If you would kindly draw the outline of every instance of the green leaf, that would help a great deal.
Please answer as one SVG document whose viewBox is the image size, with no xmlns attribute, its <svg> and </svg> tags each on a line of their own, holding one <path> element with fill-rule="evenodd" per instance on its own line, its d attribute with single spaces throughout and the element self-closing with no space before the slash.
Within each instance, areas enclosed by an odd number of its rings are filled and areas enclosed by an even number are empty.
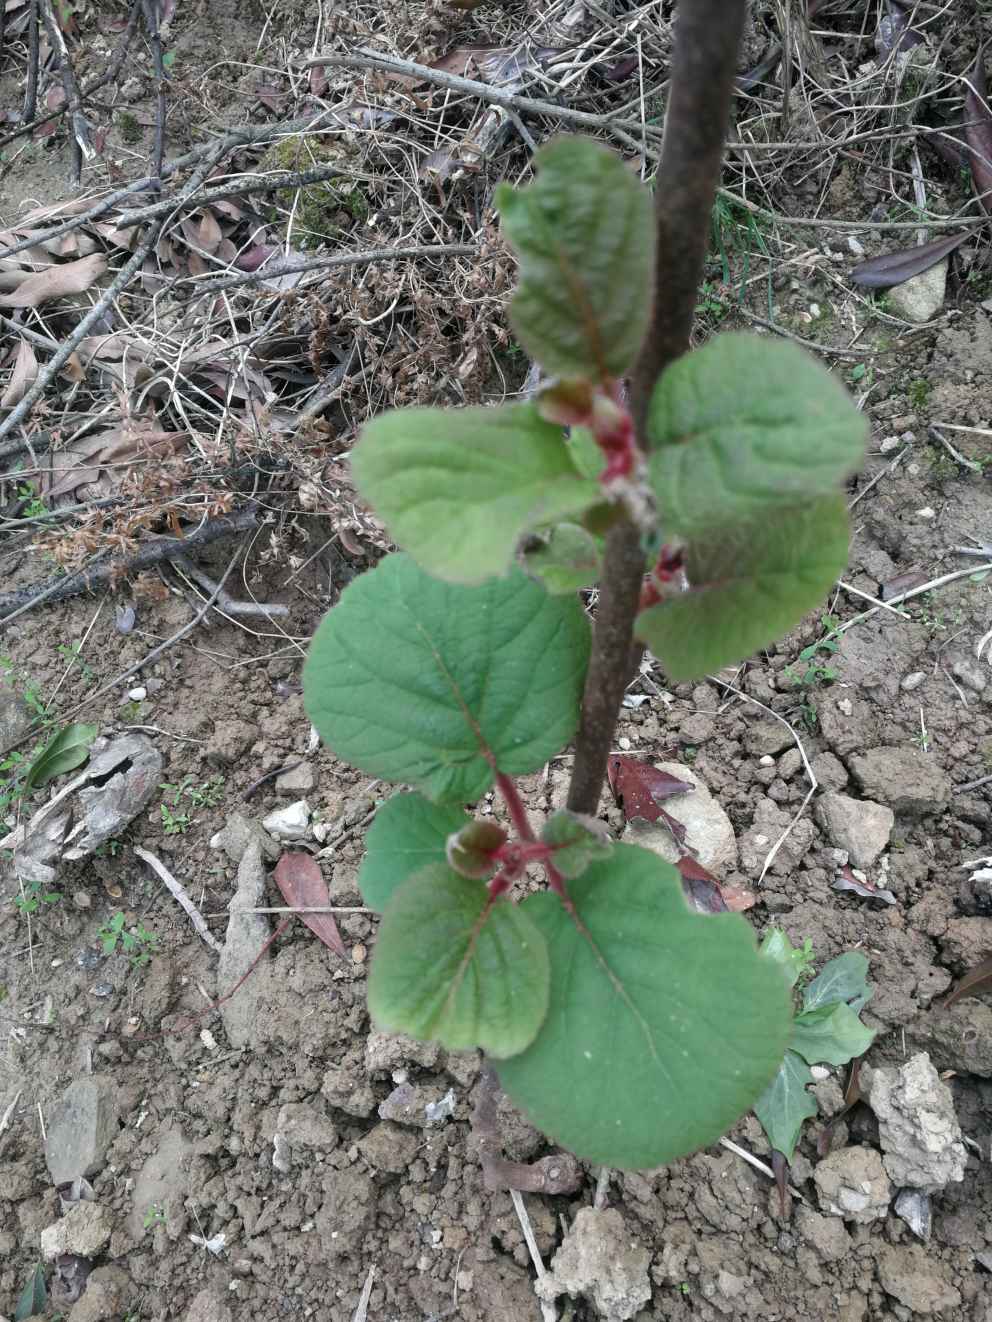
<svg viewBox="0 0 992 1322">
<path fill-rule="evenodd" d="M 541 832 L 541 840 L 554 848 L 553 862 L 558 871 L 567 879 L 578 877 L 595 861 L 608 858 L 614 846 L 606 827 L 599 819 L 565 810 L 561 810 L 553 814 L 546 822 Z"/>
<path fill-rule="evenodd" d="M 458 804 L 474 802 L 494 784 L 494 767 L 511 776 L 537 771 L 569 741 L 575 731 L 590 643 L 589 624 L 577 599 L 549 596 L 519 570 L 477 588 L 454 587 L 429 578 L 405 555 L 392 555 L 348 586 L 319 626 L 304 669 L 304 703 L 311 721 L 334 754 L 373 776 L 418 787 L 435 800 Z"/>
<path fill-rule="evenodd" d="M 98 726 L 75 723 L 65 727 L 55 734 L 30 765 L 24 780 L 25 790 L 41 787 L 59 775 L 75 769 L 87 760 L 90 746 L 98 734 Z"/>
<path fill-rule="evenodd" d="M 583 512 L 601 498 L 600 488 L 577 470 L 560 426 L 543 421 L 532 403 L 493 408 L 435 409 L 414 408 L 387 412 L 366 425 L 352 455 L 352 471 L 359 490 L 386 522 L 392 536 L 427 572 L 451 582 L 474 584 L 503 573 L 511 563 L 518 540 L 524 533 Z"/>
<path fill-rule="evenodd" d="M 791 1161 L 804 1121 L 817 1114 L 817 1103 L 807 1090 L 807 1085 L 814 1081 L 810 1069 L 796 1053 L 790 1050 L 786 1052 L 775 1076 L 753 1108 L 773 1148 L 783 1153 L 787 1161 Z"/>
<path fill-rule="evenodd" d="M 510 322 L 523 347 L 552 376 L 598 380 L 621 377 L 636 357 L 648 327 L 653 290 L 654 246 L 652 206 L 649 192 L 617 155 L 588 138 L 572 136 L 555 138 L 536 154 L 537 179 L 525 189 L 499 185 L 494 198 L 506 233 L 520 262 L 520 283 L 510 307 Z"/>
<path fill-rule="evenodd" d="M 794 948 L 786 933 L 781 928 L 771 928 L 761 943 L 760 950 L 762 955 L 777 962 L 784 971 L 790 987 L 794 986 L 800 977 L 810 965 L 813 956 L 811 939 L 807 937 L 802 947 Z"/>
<path fill-rule="evenodd" d="M 447 837 L 462 828 L 470 819 L 463 809 L 434 804 L 418 793 L 398 793 L 379 808 L 366 836 L 365 843 L 366 852 L 358 875 L 358 884 L 366 904 L 379 913 L 384 909 L 396 888 L 409 877 L 420 871 L 428 864 L 445 862 Z"/>
<path fill-rule="evenodd" d="M 833 1003 L 842 1002 L 852 1004 L 859 1010 L 867 1003 L 873 993 L 871 985 L 867 981 L 868 959 L 860 951 L 850 951 L 831 960 L 805 990 L 803 996 L 803 1011 L 808 1012 Z"/>
<path fill-rule="evenodd" d="M 569 593 L 594 585 L 598 580 L 601 569 L 601 540 L 578 525 L 563 523 L 553 529 L 545 544 L 525 551 L 524 564 L 526 572 L 540 581 L 548 592 L 554 595 Z"/>
<path fill-rule="evenodd" d="M 739 915 L 704 916 L 688 910 L 677 871 L 651 852 L 629 845 L 616 845 L 610 859 L 594 864 L 569 887 L 579 922 L 549 893 L 532 894 L 521 905 L 545 936 L 551 960 L 551 999 L 547 1017 L 532 1047 L 500 1065 L 500 1079 L 507 1093 L 537 1127 L 582 1158 L 615 1167 L 646 1168 L 669 1162 L 715 1140 L 754 1102 L 780 1063 L 791 1024 L 790 994 L 777 966 L 759 955 L 751 928 Z"/>
<path fill-rule="evenodd" d="M 369 981 L 369 1007 L 373 1020 L 382 1030 L 403 1032 L 417 1038 L 437 1040 L 452 1051 L 478 1047 L 497 1059 L 523 1051 L 535 1038 L 547 1011 L 549 984 L 548 952 L 542 935 L 521 908 L 505 899 L 491 901 L 484 884 L 459 876 L 443 865 L 432 865 L 397 889 L 381 920 Z"/>
<path fill-rule="evenodd" d="M 570 428 L 566 443 L 576 466 L 584 476 L 596 480 L 606 467 L 606 458 L 588 427 L 574 426 Z"/>
<path fill-rule="evenodd" d="M 777 509 L 787 509 L 835 491 L 840 481 L 858 468 L 863 457 L 868 425 L 841 384 L 806 352 L 785 341 L 744 334 L 723 334 L 671 364 L 657 383 L 650 404 L 648 435 L 655 448 L 648 466 L 665 527 L 685 536 L 766 519 Z"/>
<path fill-rule="evenodd" d="M 446 850 L 447 861 L 450 867 L 461 876 L 480 880 L 490 878 L 498 866 L 492 856 L 508 839 L 508 832 L 492 819 L 470 821 L 448 839 Z"/>
<path fill-rule="evenodd" d="M 44 1265 L 40 1261 L 33 1268 L 18 1300 L 14 1314 L 14 1322 L 20 1322 L 31 1317 L 45 1313 L 47 1301 L 47 1294 Z"/>
<path fill-rule="evenodd" d="M 744 659 L 783 635 L 822 601 L 846 565 L 848 552 L 848 520 L 842 497 L 829 496 L 806 508 L 779 511 L 763 523 L 714 531 L 712 537 L 689 543 L 685 559 L 689 589 L 639 614 L 635 633 L 657 655 L 670 679 L 676 682 L 698 678 Z"/>
<path fill-rule="evenodd" d="M 865 1052 L 876 1034 L 865 1026 L 851 1007 L 842 1003 L 821 1006 L 817 1009 L 797 1015 L 789 1045 L 792 1050 L 798 1054 L 809 1064 L 825 1063 L 842 1065 Z"/>
</svg>

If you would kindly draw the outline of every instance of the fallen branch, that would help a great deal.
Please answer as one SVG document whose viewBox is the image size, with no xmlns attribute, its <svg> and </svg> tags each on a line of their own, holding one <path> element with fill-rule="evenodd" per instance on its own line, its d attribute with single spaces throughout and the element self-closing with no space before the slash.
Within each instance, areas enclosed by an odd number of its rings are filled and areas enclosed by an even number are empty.
<svg viewBox="0 0 992 1322">
<path fill-rule="evenodd" d="M 153 853 L 135 845 L 132 850 L 136 856 L 146 862 L 159 877 L 190 918 L 194 928 L 203 941 L 219 955 L 224 947 L 210 932 L 205 920 L 181 884 Z"/>
<path fill-rule="evenodd" d="M 243 285 L 257 283 L 268 278 L 338 267 L 357 266 L 382 261 L 447 256 L 470 256 L 476 253 L 476 246 L 465 244 L 440 244 L 366 250 L 358 252 L 342 253 L 307 259 L 286 259 L 267 263 L 254 272 L 215 279 L 210 275 L 187 278 L 177 283 L 188 286 L 193 284 L 196 293 L 212 294 Z"/>
<path fill-rule="evenodd" d="M 72 183 L 79 185 L 83 160 L 91 161 L 96 153 L 93 144 L 88 123 L 82 109 L 80 91 L 62 30 L 55 17 L 52 7 L 52 0 L 40 0 L 41 12 L 49 41 L 58 59 L 60 75 L 66 99 L 68 113 L 72 127 L 73 145 L 73 160 Z"/>
</svg>

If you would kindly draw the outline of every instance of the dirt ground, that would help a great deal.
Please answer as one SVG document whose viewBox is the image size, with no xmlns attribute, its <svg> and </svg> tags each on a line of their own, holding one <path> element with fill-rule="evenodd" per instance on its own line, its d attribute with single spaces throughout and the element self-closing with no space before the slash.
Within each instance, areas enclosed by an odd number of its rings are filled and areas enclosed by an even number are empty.
<svg viewBox="0 0 992 1322">
<path fill-rule="evenodd" d="M 10 1318 L 61 1204 L 45 1163 L 45 1130 L 70 1083 L 94 1074 L 108 1080 L 119 1122 L 90 1185 L 111 1232 L 96 1258 L 102 1287 L 73 1304 L 52 1294 L 48 1316 L 225 1322 L 236 1319 L 522 1322 L 540 1317 L 531 1257 L 509 1194 L 485 1189 L 471 1134 L 480 1059 L 373 1033 L 364 1003 L 376 923 L 363 911 L 338 917 L 350 958 L 341 962 L 295 919 L 242 990 L 250 1041 L 233 1045 L 217 1012 L 189 1021 L 230 988 L 220 980 L 217 957 L 133 847 L 151 852 L 180 879 L 220 940 L 239 871 L 235 852 L 210 843 L 235 813 L 255 822 L 303 798 L 312 812 L 332 905 L 361 907 L 356 879 L 369 812 L 390 793 L 313 746 L 298 683 L 307 640 L 343 586 L 375 553 L 337 538 L 334 520 L 290 502 L 252 537 L 231 594 L 289 606 L 277 621 L 209 615 L 189 636 L 83 712 L 106 735 L 139 729 L 163 758 L 159 785 L 144 811 L 99 855 L 62 868 L 55 896 L 27 914 L 9 875 L 0 885 L 0 1318 Z M 839 352 L 825 357 L 862 405 L 872 432 L 865 472 L 850 484 L 854 537 L 845 585 L 794 633 L 723 680 L 671 687 L 656 665 L 640 677 L 618 731 L 618 748 L 639 757 L 690 764 L 732 819 L 740 862 L 721 879 L 758 892 L 749 920 L 812 942 L 817 964 L 853 948 L 867 955 L 876 992 L 863 1017 L 879 1033 L 867 1061 L 891 1066 L 926 1051 L 950 1088 L 967 1150 L 965 1177 L 933 1195 L 931 1237 L 922 1241 L 894 1210 L 866 1224 L 824 1211 L 813 1176 L 823 1124 L 842 1105 L 840 1070 L 816 1083 L 821 1116 L 806 1126 L 790 1176 L 797 1193 L 784 1217 L 770 1179 L 720 1146 L 653 1173 L 612 1173 L 604 1200 L 647 1256 L 651 1295 L 636 1322 L 809 1317 L 855 1322 L 931 1313 L 963 1322 L 992 1322 L 992 1014 L 980 997 L 941 1011 L 937 1000 L 992 949 L 992 916 L 969 888 L 970 862 L 992 853 L 992 785 L 960 788 L 992 773 L 992 672 L 975 644 L 992 626 L 992 573 L 957 548 L 992 542 L 992 269 L 984 233 L 966 242 L 939 310 L 920 326 L 850 284 L 850 267 L 911 237 L 827 225 L 775 232 L 774 258 L 743 273 L 738 253 L 714 257 L 701 327 L 751 326 L 773 308 L 780 327 Z M 190 621 L 203 598 L 164 566 L 101 593 L 35 609 L 2 628 L 0 648 L 8 689 L 64 713 Z M 290 52 L 308 53 L 317 29 L 298 7 L 224 3 L 176 6 L 172 38 L 190 94 L 218 125 L 242 120 L 241 62 L 280 65 Z M 896 812 L 889 847 L 869 875 L 896 900 L 887 905 L 833 887 L 841 863 L 813 802 L 794 825 L 766 873 L 764 859 L 808 795 L 800 744 L 823 789 L 878 800 Z M 778 181 L 780 208 L 836 221 L 865 222 L 888 199 L 849 155 Z M 62 133 L 3 167 L 0 216 L 67 195 Z M 523 1195 L 545 1265 L 579 1212 L 592 1204 L 600 1172 L 592 1167 L 574 1196 Z M 431 51 L 484 32 L 481 18 L 396 5 L 397 48 L 414 56 L 418 21 Z M 944 578 L 971 571 L 850 625 L 808 680 L 799 652 L 825 634 L 824 616 L 851 622 L 882 594 Z M 992 30 L 987 7 L 965 6 L 941 31 L 946 64 L 961 73 Z M 46 551 L 0 537 L 5 588 L 46 578 Z M 116 915 L 155 938 L 148 962 L 105 951 L 100 932 Z M 832 1129 L 831 1148 L 878 1147 L 877 1122 L 862 1103 Z M 521 1117 L 504 1112 L 507 1156 L 525 1162 L 554 1150 Z M 534 813 L 563 799 L 567 753 L 524 787 Z M 587 1298 L 559 1298 L 557 1317 L 578 1322 L 604 1316 Z M 751 1116 L 729 1137 L 764 1159 L 769 1144 Z M 201 567 L 219 578 L 233 550 L 226 541 L 200 556 Z M 82 45 L 98 31 L 98 5 L 80 6 Z M 196 107 L 184 106 L 172 150 L 195 131 Z M 926 160 L 951 204 L 961 183 Z M 956 458 L 929 430 L 934 423 L 952 425 Z M 131 108 L 141 120 L 152 106 L 146 78 Z M 6 64 L 0 87 L 17 101 L 18 70 Z M 115 606 L 134 607 L 134 629 L 120 633 Z M 260 777 L 301 760 L 286 785 Z M 273 1141 L 288 1126 L 300 1136 L 287 1153 Z M 283 903 L 270 876 L 267 904 Z M 412 1083 L 415 1105 L 395 1096 Z"/>
</svg>

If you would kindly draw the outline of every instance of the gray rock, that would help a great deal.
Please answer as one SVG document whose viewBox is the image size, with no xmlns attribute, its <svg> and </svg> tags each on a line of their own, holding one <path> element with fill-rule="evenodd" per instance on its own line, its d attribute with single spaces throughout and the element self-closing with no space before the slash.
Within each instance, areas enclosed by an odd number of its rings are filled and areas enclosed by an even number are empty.
<svg viewBox="0 0 992 1322">
<path fill-rule="evenodd" d="M 359 1150 L 373 1168 L 393 1174 L 400 1174 L 407 1170 L 421 1145 L 422 1139 L 415 1133 L 395 1123 L 383 1122 L 374 1127 L 358 1144 Z"/>
<path fill-rule="evenodd" d="M 821 1215 L 804 1203 L 796 1205 L 795 1224 L 798 1235 L 813 1247 L 824 1261 L 840 1261 L 852 1251 L 851 1237 L 841 1220 L 835 1216 Z"/>
<path fill-rule="evenodd" d="M 793 735 L 786 725 L 772 718 L 754 720 L 748 727 L 744 736 L 744 742 L 748 752 L 755 757 L 777 754 L 795 745 Z"/>
<path fill-rule="evenodd" d="M 885 1217 L 888 1211 L 891 1194 L 890 1181 L 879 1155 L 874 1149 L 862 1147 L 847 1147 L 831 1153 L 813 1169 L 813 1178 L 817 1188 L 820 1206 L 824 1213 L 858 1223 L 866 1224 Z"/>
<path fill-rule="evenodd" d="M 440 1088 L 406 1082 L 398 1085 L 378 1107 L 378 1114 L 383 1119 L 414 1127 L 424 1128 L 445 1118 L 443 1112 L 447 1109 L 443 1104 L 447 1096 Z"/>
<path fill-rule="evenodd" d="M 915 1313 L 926 1314 L 961 1308 L 962 1295 L 937 1269 L 937 1262 L 931 1254 L 917 1246 L 898 1246 L 881 1244 L 879 1248 L 877 1258 L 878 1277 L 884 1291 Z"/>
<path fill-rule="evenodd" d="M 269 861 L 277 861 L 280 855 L 280 847 L 263 828 L 261 824 L 246 817 L 240 813 L 234 813 L 228 818 L 224 827 L 210 839 L 210 848 L 222 850 L 234 865 L 240 863 L 249 845 L 253 840 L 258 843 L 264 857 Z"/>
<path fill-rule="evenodd" d="M 846 851 L 853 866 L 863 870 L 869 870 L 881 852 L 887 847 L 894 824 L 894 815 L 891 809 L 869 800 L 857 800 L 843 794 L 831 792 L 823 795 L 816 804 L 816 817 L 831 844 Z"/>
<path fill-rule="evenodd" d="M 63 1254 L 77 1254 L 86 1258 L 96 1257 L 109 1243 L 113 1228 L 113 1222 L 109 1209 L 96 1202 L 80 1201 L 71 1205 L 63 1217 L 42 1230 L 40 1239 L 41 1253 L 44 1260 L 49 1261 Z"/>
<path fill-rule="evenodd" d="M 978 999 L 963 999 L 947 1008 L 930 1008 L 906 1032 L 912 1044 L 926 1050 L 936 1069 L 992 1078 L 992 1006 Z"/>
<path fill-rule="evenodd" d="M 291 769 L 277 777 L 275 784 L 276 791 L 280 793 L 297 794 L 306 794 L 312 792 L 316 785 L 316 771 L 312 764 L 307 762 L 303 762 L 296 767 Z"/>
<path fill-rule="evenodd" d="M 701 746 L 714 736 L 715 724 L 713 716 L 706 713 L 694 713 L 683 720 L 678 732 L 679 742 L 684 746 Z"/>
<path fill-rule="evenodd" d="M 932 1208 L 930 1195 L 917 1189 L 906 1188 L 900 1191 L 894 1202 L 894 1211 L 910 1228 L 917 1237 L 926 1243 L 930 1240 L 932 1231 Z"/>
<path fill-rule="evenodd" d="M 665 799 L 664 806 L 666 811 L 685 826 L 687 843 L 695 852 L 700 864 L 718 876 L 723 876 L 737 865 L 737 845 L 733 827 L 727 815 L 698 774 L 680 763 L 670 762 L 657 764 L 659 769 L 696 787 L 690 792 Z M 623 835 L 623 841 L 649 849 L 674 864 L 684 851 L 679 847 L 668 829 L 660 822 L 648 823 L 635 819 L 628 823 Z"/>
<path fill-rule="evenodd" d="M 435 1069 L 440 1059 L 441 1049 L 437 1043 L 421 1041 L 402 1034 L 371 1032 L 366 1043 L 366 1070 L 370 1076 L 389 1072 L 407 1063 L 417 1064 L 426 1069 Z"/>
<path fill-rule="evenodd" d="M 331 1151 L 338 1144 L 338 1135 L 336 1127 L 328 1116 L 312 1105 L 290 1103 L 282 1106 L 277 1117 L 275 1143 L 281 1142 L 292 1151 L 321 1152 Z"/>
<path fill-rule="evenodd" d="M 107 1149 L 120 1132 L 117 1103 L 118 1091 L 113 1079 L 99 1075 L 88 1075 L 77 1079 L 70 1085 L 48 1119 L 46 1146 L 46 1161 L 54 1184 L 58 1185 L 95 1174 L 102 1168 Z"/>
<path fill-rule="evenodd" d="M 776 875 L 792 873 L 804 857 L 813 842 L 815 827 L 807 817 L 801 817 L 789 830 L 793 814 L 781 808 L 771 798 L 763 798 L 757 803 L 753 825 L 740 840 L 740 862 L 742 871 L 752 879 L 760 875 L 771 850 L 780 838 L 785 837 L 771 864 L 770 872 Z"/>
<path fill-rule="evenodd" d="M 579 1210 L 561 1246 L 554 1256 L 551 1272 L 538 1281 L 536 1288 L 540 1297 L 550 1300 L 563 1293 L 575 1297 L 584 1296 L 607 1322 L 623 1322 L 634 1317 L 652 1297 L 649 1273 L 650 1252 L 629 1233 L 619 1211 L 613 1208 L 601 1210 L 586 1207 Z"/>
<path fill-rule="evenodd" d="M 932 1193 L 941 1190 L 950 1182 L 960 1182 L 964 1175 L 966 1156 L 950 1090 L 939 1078 L 928 1056 L 920 1052 L 897 1069 L 876 1068 L 869 1075 L 867 1099 L 879 1122 L 879 1137 L 884 1154 L 883 1162 L 888 1175 L 896 1185 Z"/>
<path fill-rule="evenodd" d="M 29 708 L 16 691 L 7 685 L 0 685 L 0 748 L 5 748 L 25 737 L 31 730 L 32 716 Z"/>
<path fill-rule="evenodd" d="M 126 1312 L 126 1304 L 134 1295 L 132 1283 L 126 1273 L 117 1266 L 103 1266 L 91 1272 L 87 1280 L 85 1293 L 73 1306 L 69 1315 L 69 1322 L 104 1322 L 121 1317 Z"/>
<path fill-rule="evenodd" d="M 919 687 L 926 679 L 927 677 L 925 672 L 916 671 L 908 674 L 901 680 L 901 688 L 905 691 L 912 691 Z"/>
<path fill-rule="evenodd" d="M 233 1315 L 226 1302 L 216 1289 L 208 1287 L 200 1291 L 194 1298 L 184 1316 L 184 1322 L 233 1322 Z"/>
<path fill-rule="evenodd" d="M 309 834 L 311 813 L 309 806 L 304 799 L 274 811 L 264 818 L 262 824 L 266 831 L 278 841 L 295 841 L 303 839 Z"/>
<path fill-rule="evenodd" d="M 947 805 L 951 790 L 949 778 L 929 754 L 906 746 L 881 746 L 851 757 L 849 763 L 852 774 L 867 797 L 877 802 L 888 805 L 896 814 L 917 817 L 939 812 Z"/>
<path fill-rule="evenodd" d="M 350 1073 L 342 1067 L 331 1067 L 324 1075 L 321 1091 L 331 1106 L 355 1117 L 366 1118 L 372 1114 L 375 1108 L 375 1098 L 371 1088 L 365 1080 L 356 1081 Z"/>
<path fill-rule="evenodd" d="M 255 962 L 270 935 L 269 921 L 264 914 L 231 913 L 218 966 L 218 986 L 223 989 L 231 988 L 245 975 Z M 232 998 L 222 1003 L 221 1014 L 228 1040 L 236 1048 L 250 1044 L 254 1039 L 258 1007 L 267 988 L 269 969 L 267 961 L 262 960 Z M 264 904 L 266 879 L 261 849 L 257 840 L 252 840 L 245 851 L 238 870 L 236 891 L 228 907 L 232 910 L 250 909 Z"/>
<path fill-rule="evenodd" d="M 907 321 L 919 324 L 929 321 L 935 317 L 942 307 L 945 299 L 948 262 L 946 258 L 924 272 L 888 290 L 887 295 L 892 312 Z"/>
<path fill-rule="evenodd" d="M 982 693 L 987 686 L 989 674 L 988 667 L 979 661 L 971 657 L 965 657 L 959 659 L 952 664 L 952 673 L 966 687 L 975 692 Z"/>
<path fill-rule="evenodd" d="M 826 791 L 835 790 L 842 790 L 847 784 L 849 779 L 848 774 L 842 762 L 830 752 L 823 752 L 813 759 L 811 766 L 820 788 Z"/>
</svg>

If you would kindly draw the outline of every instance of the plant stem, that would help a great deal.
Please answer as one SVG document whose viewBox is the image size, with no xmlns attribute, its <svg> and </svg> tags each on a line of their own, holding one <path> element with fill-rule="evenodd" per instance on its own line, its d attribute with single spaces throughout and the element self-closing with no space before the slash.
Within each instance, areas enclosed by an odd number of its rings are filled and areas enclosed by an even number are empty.
<svg viewBox="0 0 992 1322">
<path fill-rule="evenodd" d="M 639 445 L 645 449 L 647 409 L 654 383 L 667 365 L 687 350 L 705 258 L 732 96 L 736 57 L 746 9 L 746 0 L 681 0 L 677 13 L 672 77 L 661 160 L 655 182 L 657 263 L 652 321 L 630 381 L 630 406 Z M 633 632 L 645 562 L 638 530 L 626 519 L 613 527 L 607 538 L 592 654 L 586 680 L 568 808 L 593 815 L 598 808 L 616 718 L 631 671 Z"/>
<path fill-rule="evenodd" d="M 534 842 L 536 838 L 528 818 L 522 798 L 514 781 L 507 775 L 497 771 L 495 777 L 496 784 L 506 803 L 514 827 L 521 840 L 527 842 Z"/>
</svg>

